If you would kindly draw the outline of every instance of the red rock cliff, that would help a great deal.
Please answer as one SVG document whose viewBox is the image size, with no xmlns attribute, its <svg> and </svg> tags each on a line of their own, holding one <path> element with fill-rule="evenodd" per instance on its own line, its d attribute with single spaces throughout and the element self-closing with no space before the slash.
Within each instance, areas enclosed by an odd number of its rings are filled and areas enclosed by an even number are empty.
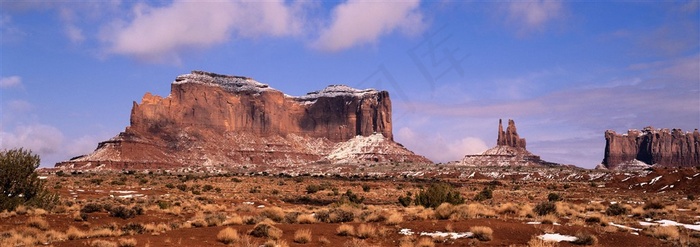
<svg viewBox="0 0 700 247">
<path fill-rule="evenodd" d="M 503 131 L 502 122 L 501 118 L 499 121 L 498 133 L 497 144 L 499 146 L 508 146 L 518 148 L 526 149 L 526 141 L 524 138 L 520 138 L 517 131 L 514 121 L 510 119 L 508 121 L 508 125 L 505 131 Z"/>
<path fill-rule="evenodd" d="M 362 157 L 357 161 L 392 162 L 431 162 L 422 156 L 418 156 L 393 141 L 391 117 L 391 103 L 388 92 L 371 89 L 360 90 L 341 85 L 333 85 L 321 90 L 297 97 L 290 96 L 250 78 L 215 74 L 207 72 L 194 71 L 190 74 L 178 76 L 172 84 L 170 95 L 165 98 L 146 93 L 140 104 L 134 102 L 131 114 L 130 126 L 116 137 L 99 144 L 94 153 L 58 164 L 57 167 L 95 165 L 128 168 L 172 166 L 223 165 L 261 165 L 274 166 L 297 165 L 322 161 L 340 160 L 351 163 L 351 157 Z M 331 154 L 336 150 L 343 150 L 341 143 L 352 141 L 368 147 L 344 153 L 340 156 Z M 361 153 L 361 150 L 374 150 L 373 153 Z"/>
<path fill-rule="evenodd" d="M 680 129 L 655 129 L 652 127 L 646 127 L 642 131 L 634 130 L 630 130 L 625 134 L 618 134 L 614 131 L 608 129 L 605 133 L 606 144 L 603 165 L 609 169 L 615 169 L 624 165 L 624 163 L 636 160 L 640 161 L 648 165 L 673 166 L 683 167 L 694 166 L 700 166 L 700 132 L 696 129 L 692 132 L 685 133 Z"/>
</svg>

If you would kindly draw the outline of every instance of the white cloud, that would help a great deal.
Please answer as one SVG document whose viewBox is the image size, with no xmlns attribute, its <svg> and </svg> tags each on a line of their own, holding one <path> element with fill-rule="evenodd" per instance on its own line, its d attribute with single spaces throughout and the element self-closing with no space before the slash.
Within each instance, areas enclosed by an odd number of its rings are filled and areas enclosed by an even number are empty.
<svg viewBox="0 0 700 247">
<path fill-rule="evenodd" d="M 22 81 L 21 77 L 17 76 L 12 76 L 8 77 L 4 77 L 0 78 L 0 88 L 6 88 L 21 87 L 22 85 Z"/>
<path fill-rule="evenodd" d="M 22 100 L 13 100 L 8 103 L 8 105 L 9 109 L 15 112 L 27 112 L 33 109 L 33 105 L 30 103 L 26 101 Z"/>
<path fill-rule="evenodd" d="M 75 25 L 69 24 L 65 26 L 65 32 L 70 41 L 74 43 L 79 43 L 84 42 L 85 38 L 81 29 Z"/>
<path fill-rule="evenodd" d="M 102 31 L 102 39 L 108 47 L 108 53 L 133 56 L 150 61 L 163 62 L 173 59 L 179 59 L 178 53 L 186 49 L 209 47 L 226 41 L 233 35 L 249 38 L 254 38 L 262 36 L 284 36 L 295 35 L 301 32 L 301 15 L 297 13 L 296 6 L 287 5 L 281 1 L 249 2 L 201 2 L 177 1 L 170 5 L 162 7 L 152 7 L 144 5 L 135 5 L 133 19 L 127 22 L 117 20 Z"/>
<path fill-rule="evenodd" d="M 425 27 L 423 21 L 423 17 L 419 9 L 420 2 L 417 0 L 394 2 L 350 0 L 334 8 L 332 15 L 333 19 L 330 25 L 321 31 L 320 36 L 314 43 L 314 46 L 322 50 L 332 51 L 336 51 L 352 47 L 352 46 L 373 43 L 377 41 L 382 35 L 386 35 L 398 29 L 407 34 L 416 34 L 422 32 Z"/>
<path fill-rule="evenodd" d="M 532 32 L 543 30 L 549 22 L 564 17 L 564 9 L 562 1 L 540 0 L 533 0 L 531 1 L 513 1 L 508 3 L 505 9 L 508 23 L 515 26 L 519 35 L 525 35 Z"/>
<path fill-rule="evenodd" d="M 418 133 L 407 126 L 399 129 L 395 136 L 397 141 L 418 154 L 423 155 L 435 162 L 446 162 L 460 160 L 467 154 L 477 154 L 485 151 L 488 147 L 484 141 L 478 138 L 472 137 L 461 137 L 453 136 L 453 139 L 445 139 L 441 134 L 431 133 L 434 135 L 427 135 L 422 132 Z"/>
<path fill-rule="evenodd" d="M 55 154 L 61 149 L 64 136 L 60 130 L 52 126 L 40 124 L 30 124 L 32 125 L 18 126 L 11 132 L 5 132 L 5 130 L 0 130 L 0 149 L 24 148 L 29 149 L 41 156 Z"/>
</svg>

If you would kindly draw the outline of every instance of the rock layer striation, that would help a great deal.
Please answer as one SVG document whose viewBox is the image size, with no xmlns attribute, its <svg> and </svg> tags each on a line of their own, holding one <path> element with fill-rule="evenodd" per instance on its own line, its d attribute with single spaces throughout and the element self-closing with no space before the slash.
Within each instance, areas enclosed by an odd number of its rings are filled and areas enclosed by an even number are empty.
<svg viewBox="0 0 700 247">
<path fill-rule="evenodd" d="M 606 144 L 605 149 L 605 155 L 602 164 L 603 168 L 614 169 L 641 168 L 653 165 L 658 166 L 683 167 L 700 166 L 700 133 L 697 128 L 692 132 L 684 132 L 680 129 L 655 129 L 652 127 L 646 127 L 641 131 L 632 129 L 624 134 L 618 134 L 612 130 L 607 130 L 605 133 Z"/>
<path fill-rule="evenodd" d="M 194 71 L 189 74 L 178 76 L 171 86 L 170 95 L 165 98 L 146 93 L 140 104 L 134 101 L 131 113 L 130 126 L 114 138 L 100 143 L 93 153 L 59 163 L 58 167 L 106 166 L 119 169 L 134 168 L 157 168 L 177 166 L 232 166 L 239 165 L 262 166 L 290 166 L 318 162 L 426 162 L 431 161 L 408 150 L 393 141 L 391 114 L 391 101 L 388 92 L 371 89 L 361 90 L 342 85 L 332 85 L 322 90 L 297 97 L 289 96 L 267 85 L 246 77 L 222 75 L 208 72 Z M 357 141 L 356 145 L 366 145 L 352 149 L 355 154 L 344 153 L 342 159 L 332 153 L 346 142 L 354 140 L 358 137 L 372 138 L 376 141 Z M 380 144 L 383 148 L 375 148 L 371 146 Z M 373 152 L 360 153 L 364 150 Z"/>
</svg>

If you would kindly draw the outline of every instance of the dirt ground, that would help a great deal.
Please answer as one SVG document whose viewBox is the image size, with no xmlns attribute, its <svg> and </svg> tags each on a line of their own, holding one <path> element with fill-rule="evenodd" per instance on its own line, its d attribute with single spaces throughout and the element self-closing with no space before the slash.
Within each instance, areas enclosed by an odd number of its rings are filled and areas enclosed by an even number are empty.
<svg viewBox="0 0 700 247">
<path fill-rule="evenodd" d="M 22 207 L 14 211 L 0 213 L 0 246 L 225 246 L 224 228 L 236 230 L 237 236 L 230 237 L 230 246 L 560 246 L 584 245 L 605 246 L 700 246 L 700 204 L 695 197 L 699 195 L 700 168 L 662 169 L 634 172 L 594 172 L 577 169 L 565 170 L 558 168 L 513 171 L 502 168 L 462 170 L 459 175 L 450 174 L 456 170 L 435 168 L 429 176 L 372 176 L 365 173 L 355 176 L 291 175 L 280 173 L 255 174 L 229 173 L 210 174 L 202 173 L 122 172 L 65 172 L 45 174 L 47 187 L 61 195 L 61 203 L 49 211 Z M 400 204 L 398 198 L 408 196 L 412 199 L 437 183 L 450 184 L 465 200 L 463 204 L 446 204 L 433 209 L 412 204 L 405 206 Z M 490 229 L 478 236 L 455 238 L 421 235 L 438 232 L 475 233 L 484 228 Z M 539 240 L 545 234 L 558 234 L 578 237 L 579 242 L 556 242 Z M 268 225 L 272 230 L 263 236 L 251 235 L 260 225 Z M 538 210 L 549 202 L 556 209 L 540 214 Z M 341 228 L 352 228 L 355 233 L 339 234 Z M 492 196 L 482 196 L 488 190 Z"/>
</svg>

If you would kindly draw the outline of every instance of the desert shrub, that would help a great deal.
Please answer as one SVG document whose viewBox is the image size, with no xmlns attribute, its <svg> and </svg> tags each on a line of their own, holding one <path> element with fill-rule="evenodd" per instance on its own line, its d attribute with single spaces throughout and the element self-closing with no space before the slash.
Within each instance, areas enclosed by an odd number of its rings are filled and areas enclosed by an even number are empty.
<svg viewBox="0 0 700 247">
<path fill-rule="evenodd" d="M 548 201 L 551 202 L 561 201 L 562 199 L 561 195 L 557 193 L 549 193 L 548 196 Z"/>
<path fill-rule="evenodd" d="M 360 225 L 359 225 L 356 232 L 356 236 L 361 239 L 365 239 L 375 237 L 377 233 L 376 227 L 373 226 L 368 224 L 362 224 Z"/>
<path fill-rule="evenodd" d="M 415 201 L 416 205 L 421 205 L 425 207 L 436 208 L 441 204 L 446 202 L 455 205 L 464 203 L 464 200 L 459 192 L 450 185 L 445 183 L 434 183 L 429 186 L 427 190 L 421 190 L 416 196 Z"/>
<path fill-rule="evenodd" d="M 32 227 L 40 230 L 45 231 L 49 229 L 49 225 L 47 221 L 39 217 L 34 216 L 30 218 L 29 218 L 27 222 L 28 227 Z"/>
<path fill-rule="evenodd" d="M 184 192 L 185 191 L 187 191 L 187 187 L 188 188 L 186 184 L 179 184 L 175 187 L 178 189 Z"/>
<path fill-rule="evenodd" d="M 481 241 L 488 241 L 492 240 L 493 236 L 493 231 L 490 227 L 482 226 L 472 226 L 469 231 L 473 233 L 474 238 L 475 238 Z"/>
<path fill-rule="evenodd" d="M 167 183 L 165 186 L 165 187 L 170 189 L 174 189 L 176 187 L 171 183 Z"/>
<path fill-rule="evenodd" d="M 314 184 L 308 184 L 306 188 L 306 192 L 309 194 L 313 194 L 323 189 L 320 185 Z"/>
<path fill-rule="evenodd" d="M 265 237 L 275 239 L 277 239 L 282 236 L 282 230 L 278 228 L 273 226 L 269 223 L 265 222 L 262 222 L 257 224 L 249 234 L 256 237 Z"/>
<path fill-rule="evenodd" d="M 341 224 L 336 230 L 337 235 L 342 236 L 352 236 L 355 234 L 355 230 L 353 226 L 351 225 L 345 224 Z"/>
<path fill-rule="evenodd" d="M 366 184 L 363 184 L 362 187 L 363 191 L 366 192 L 370 192 L 371 188 L 370 185 Z"/>
<path fill-rule="evenodd" d="M 399 204 L 403 206 L 403 207 L 407 207 L 410 206 L 413 201 L 413 200 L 411 196 L 410 192 L 407 192 L 406 196 L 399 196 L 398 199 Z"/>
<path fill-rule="evenodd" d="M 108 210 L 109 215 L 113 217 L 119 217 L 117 218 L 127 219 L 132 218 L 136 216 L 136 211 L 132 209 L 120 205 L 120 206 L 113 207 Z"/>
<path fill-rule="evenodd" d="M 68 230 L 66 232 L 66 236 L 69 240 L 73 240 L 85 238 L 86 237 L 86 233 L 85 232 L 78 229 L 73 226 L 69 226 Z"/>
<path fill-rule="evenodd" d="M 171 207 L 171 203 L 167 201 L 161 200 L 160 199 L 157 203 L 158 207 L 162 210 L 163 210 L 167 209 Z"/>
<path fill-rule="evenodd" d="M 316 223 L 316 220 L 312 214 L 301 214 L 297 216 L 296 221 L 297 223 L 302 224 L 311 224 Z"/>
<path fill-rule="evenodd" d="M 11 211 L 20 205 L 24 205 L 49 209 L 58 204 L 58 195 L 45 189 L 45 181 L 39 179 L 35 169 L 40 165 L 40 159 L 38 155 L 32 153 L 32 151 L 21 149 L 0 150 L 0 211 L 5 210 Z"/>
<path fill-rule="evenodd" d="M 236 230 L 229 227 L 227 227 L 218 232 L 217 237 L 217 241 L 221 242 L 225 244 L 231 244 L 240 241 L 240 237 L 237 231 Z"/>
<path fill-rule="evenodd" d="M 212 185 L 208 184 L 207 184 L 202 187 L 202 191 L 207 192 L 212 190 L 215 188 Z"/>
<path fill-rule="evenodd" d="M 310 230 L 308 229 L 300 229 L 302 230 L 297 230 L 294 235 L 293 241 L 297 243 L 303 244 L 311 242 L 312 238 L 312 235 Z"/>
<path fill-rule="evenodd" d="M 651 235 L 654 237 L 665 240 L 674 240 L 679 239 L 680 234 L 677 227 L 675 226 L 658 226 L 660 227 L 655 227 L 651 229 Z"/>
<path fill-rule="evenodd" d="M 146 228 L 140 223 L 134 222 L 130 222 L 122 227 L 121 230 L 126 233 L 129 234 L 142 234 L 145 232 Z"/>
<path fill-rule="evenodd" d="M 597 245 L 598 241 L 597 237 L 591 234 L 587 233 L 580 233 L 580 232 L 576 234 L 576 240 L 575 240 L 570 243 L 577 245 Z"/>
<path fill-rule="evenodd" d="M 353 193 L 352 190 L 347 190 L 345 194 L 341 195 L 340 201 L 341 205 L 343 203 L 347 203 L 347 202 L 355 204 L 359 204 L 363 203 L 365 198 L 364 197 L 360 197 L 356 194 Z"/>
<path fill-rule="evenodd" d="M 427 238 L 423 237 L 425 238 L 421 238 L 416 242 L 415 247 L 434 247 L 435 245 L 432 239 L 431 238 Z"/>
<path fill-rule="evenodd" d="M 663 209 L 666 207 L 660 202 L 656 201 L 652 201 L 650 202 L 646 202 L 643 207 L 644 210 L 654 209 L 657 210 Z"/>
<path fill-rule="evenodd" d="M 219 226 L 223 224 L 226 219 L 226 215 L 223 213 L 213 213 L 215 214 L 210 214 L 206 215 L 204 219 L 207 224 L 207 226 Z"/>
<path fill-rule="evenodd" d="M 452 204 L 445 202 L 440 205 L 434 210 L 435 216 L 438 219 L 447 219 L 451 216 L 454 211 L 454 207 Z"/>
<path fill-rule="evenodd" d="M 277 207 L 266 207 L 260 214 L 260 215 L 268 218 L 278 223 L 283 221 L 285 217 L 285 213 L 284 212 L 281 208 Z"/>
<path fill-rule="evenodd" d="M 344 210 L 341 208 L 335 208 L 330 210 L 329 219 L 327 220 L 331 223 L 336 223 L 351 222 L 353 221 L 355 217 L 354 213 L 350 211 Z"/>
<path fill-rule="evenodd" d="M 121 238 L 123 239 L 119 239 L 117 243 L 118 247 L 135 247 L 137 244 L 137 240 L 133 238 Z"/>
<path fill-rule="evenodd" d="M 90 182 L 96 185 L 100 185 L 104 180 L 99 178 L 92 178 L 94 179 L 90 179 Z"/>
<path fill-rule="evenodd" d="M 615 216 L 620 215 L 627 214 L 627 208 L 625 208 L 618 203 L 614 204 L 612 204 L 606 209 L 605 213 L 610 216 Z"/>
<path fill-rule="evenodd" d="M 385 223 L 388 225 L 397 225 L 403 222 L 403 215 L 399 213 L 395 212 L 391 214 L 386 218 Z"/>
<path fill-rule="evenodd" d="M 318 238 L 318 242 L 323 246 L 327 245 L 331 243 L 326 237 L 322 236 Z"/>
<path fill-rule="evenodd" d="M 103 206 L 99 204 L 95 203 L 89 203 L 87 204 L 81 208 L 80 212 L 83 213 L 89 213 L 98 212 L 102 210 L 103 208 Z"/>
<path fill-rule="evenodd" d="M 556 205 L 554 202 L 548 201 L 546 202 L 542 202 L 537 204 L 533 210 L 536 214 L 541 216 L 553 213 L 557 212 L 556 211 Z"/>
<path fill-rule="evenodd" d="M 488 187 L 485 187 L 485 188 L 476 195 L 475 194 L 474 200 L 479 201 L 487 200 L 488 199 L 492 199 L 492 189 Z"/>
</svg>

